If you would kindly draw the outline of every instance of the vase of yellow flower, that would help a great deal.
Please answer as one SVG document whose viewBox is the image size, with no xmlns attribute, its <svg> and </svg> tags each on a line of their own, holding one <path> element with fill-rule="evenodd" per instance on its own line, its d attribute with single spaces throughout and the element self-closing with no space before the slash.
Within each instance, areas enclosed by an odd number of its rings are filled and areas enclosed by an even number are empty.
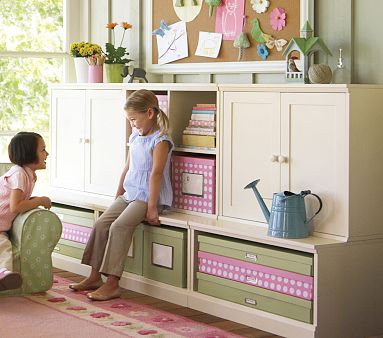
<svg viewBox="0 0 383 338">
<path fill-rule="evenodd" d="M 106 81 L 112 83 L 119 83 L 123 82 L 123 69 L 125 65 L 132 61 L 132 60 L 127 57 L 130 54 L 126 51 L 126 47 L 122 47 L 126 31 L 127 30 L 132 28 L 132 25 L 126 22 L 121 22 L 121 27 L 124 29 L 120 44 L 116 49 L 115 44 L 115 28 L 119 25 L 116 23 L 107 23 L 106 28 L 112 30 L 113 43 L 108 42 L 105 46 L 106 50 L 104 54 L 106 58 L 105 61 L 105 67 Z"/>
<path fill-rule="evenodd" d="M 88 69 L 89 67 L 88 58 L 97 55 L 101 55 L 102 51 L 101 47 L 99 45 L 86 42 L 75 42 L 70 44 L 70 53 L 73 57 L 75 67 L 76 75 L 77 82 L 82 83 L 88 83 Z"/>
</svg>

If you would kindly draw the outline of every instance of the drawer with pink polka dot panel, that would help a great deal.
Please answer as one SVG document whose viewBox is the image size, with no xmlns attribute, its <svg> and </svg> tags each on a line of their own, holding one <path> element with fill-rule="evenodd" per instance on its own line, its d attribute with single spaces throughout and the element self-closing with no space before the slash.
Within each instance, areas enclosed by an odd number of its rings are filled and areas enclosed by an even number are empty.
<svg viewBox="0 0 383 338">
<path fill-rule="evenodd" d="M 85 246 L 88 241 L 94 222 L 94 211 L 55 203 L 50 210 L 58 216 L 62 223 L 62 234 L 60 239 L 54 250 L 54 251 L 63 255 L 79 259 L 81 259 Z"/>
<path fill-rule="evenodd" d="M 307 276 L 313 276 L 313 256 L 312 254 L 255 242 L 238 239 L 229 237 L 210 234 L 198 234 L 198 251 L 209 253 L 249 263 L 255 263 L 258 265 L 281 270 Z"/>
<path fill-rule="evenodd" d="M 274 268 L 230 258 L 201 251 L 198 251 L 198 271 L 204 273 L 231 280 L 267 289 L 289 295 L 309 300 L 313 300 L 313 277 L 295 273 L 288 271 Z"/>
<path fill-rule="evenodd" d="M 214 156 L 190 156 L 172 155 L 172 176 L 173 198 L 173 207 L 180 209 L 188 210 L 196 212 L 211 214 L 215 214 L 215 209 L 216 171 L 216 161 Z"/>
</svg>

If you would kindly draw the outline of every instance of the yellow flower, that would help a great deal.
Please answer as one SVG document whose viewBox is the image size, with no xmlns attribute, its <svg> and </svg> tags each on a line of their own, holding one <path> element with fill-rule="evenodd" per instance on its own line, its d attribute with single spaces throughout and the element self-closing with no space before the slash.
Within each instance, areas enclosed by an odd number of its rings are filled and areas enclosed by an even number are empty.
<svg viewBox="0 0 383 338">
<path fill-rule="evenodd" d="M 101 46 L 97 45 L 99 44 L 94 44 L 86 42 L 75 42 L 70 44 L 70 54 L 74 57 L 89 57 L 95 55 L 100 55 L 102 52 Z"/>
</svg>

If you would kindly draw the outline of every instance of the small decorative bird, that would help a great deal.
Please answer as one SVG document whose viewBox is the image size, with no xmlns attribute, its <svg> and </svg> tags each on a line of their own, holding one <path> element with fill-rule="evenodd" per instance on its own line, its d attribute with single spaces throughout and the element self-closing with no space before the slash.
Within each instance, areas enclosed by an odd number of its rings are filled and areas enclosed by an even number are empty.
<svg viewBox="0 0 383 338">
<path fill-rule="evenodd" d="M 290 58 L 288 61 L 288 71 L 291 72 L 300 72 L 300 71 L 297 67 L 295 63 L 294 58 Z"/>
</svg>

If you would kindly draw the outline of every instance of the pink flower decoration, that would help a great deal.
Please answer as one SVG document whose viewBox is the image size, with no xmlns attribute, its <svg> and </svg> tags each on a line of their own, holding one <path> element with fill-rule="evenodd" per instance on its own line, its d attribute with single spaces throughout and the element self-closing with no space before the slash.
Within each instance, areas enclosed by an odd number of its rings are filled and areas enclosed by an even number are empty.
<svg viewBox="0 0 383 338">
<path fill-rule="evenodd" d="M 131 322 L 123 321 L 115 321 L 117 322 L 112 322 L 111 325 L 116 326 L 127 326 L 132 324 Z"/>
<path fill-rule="evenodd" d="M 281 31 L 286 25 L 286 13 L 284 9 L 279 7 L 277 7 L 271 12 L 269 16 L 270 20 L 270 24 L 275 31 Z"/>
<path fill-rule="evenodd" d="M 128 308 L 132 307 L 132 306 L 126 303 L 116 303 L 112 305 L 111 304 L 111 308 Z"/>
<path fill-rule="evenodd" d="M 152 330 L 148 329 L 146 330 L 141 330 L 137 332 L 141 335 L 146 335 L 158 333 L 157 332 L 156 330 Z"/>
<path fill-rule="evenodd" d="M 90 316 L 94 318 L 102 318 L 109 317 L 110 315 L 109 313 L 99 312 L 94 312 L 96 313 L 91 313 Z"/>
<path fill-rule="evenodd" d="M 50 302 L 57 303 L 59 302 L 63 302 L 67 300 L 66 299 L 65 297 L 54 297 L 47 300 Z"/>
<path fill-rule="evenodd" d="M 86 310 L 86 308 L 81 306 L 70 306 L 72 307 L 67 307 L 67 310 L 77 311 Z"/>
<path fill-rule="evenodd" d="M 164 322 L 162 323 L 169 322 L 175 321 L 173 319 L 165 316 L 164 317 L 158 316 L 160 317 L 156 317 L 152 319 L 154 323 L 155 322 L 159 322 L 157 323 Z"/>
</svg>

